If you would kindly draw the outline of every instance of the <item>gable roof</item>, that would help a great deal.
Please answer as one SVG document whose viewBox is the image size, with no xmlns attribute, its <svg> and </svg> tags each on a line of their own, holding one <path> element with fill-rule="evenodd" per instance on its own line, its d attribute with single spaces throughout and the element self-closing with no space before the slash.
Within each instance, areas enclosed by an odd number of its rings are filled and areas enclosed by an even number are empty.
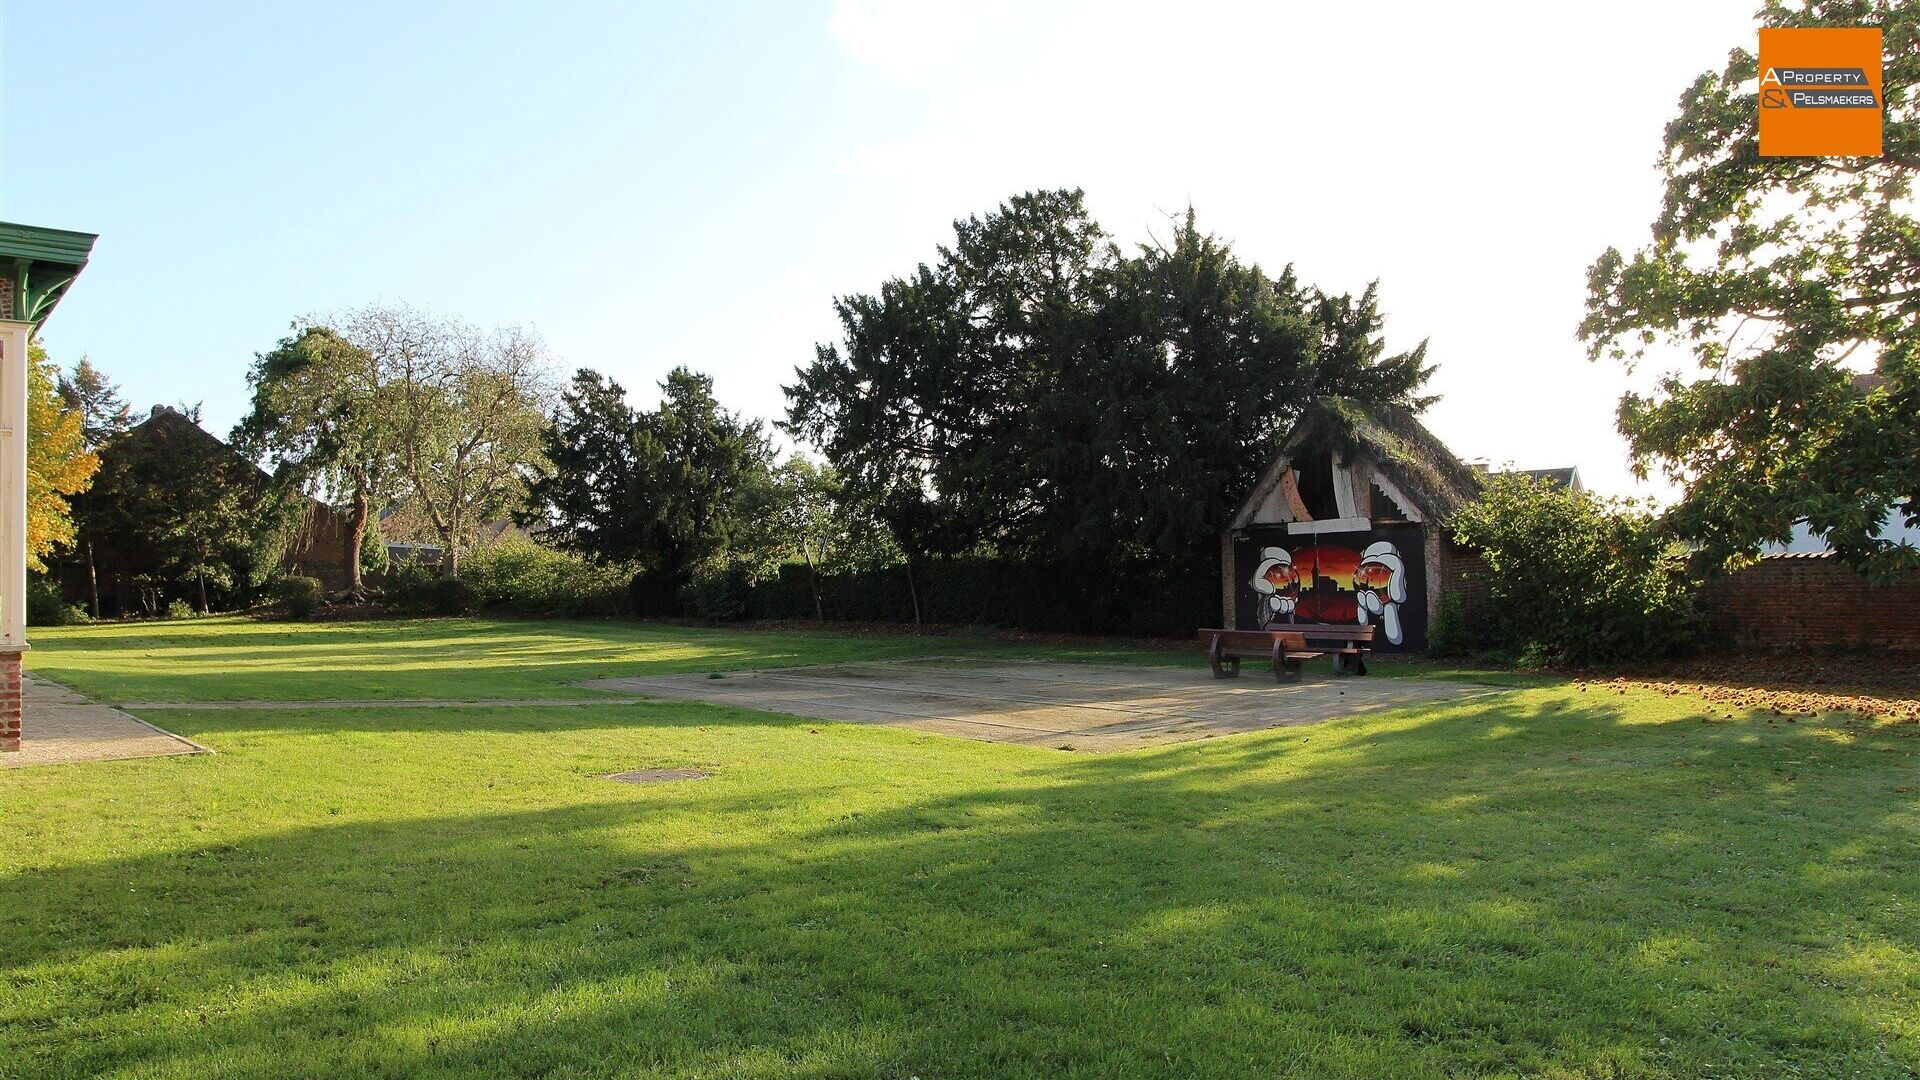
<svg viewBox="0 0 1920 1080">
<path fill-rule="evenodd" d="M 1518 470 L 1513 474 L 1527 477 L 1557 488 L 1579 491 L 1584 489 L 1579 477 L 1577 467 L 1569 466 L 1554 468 Z"/>
<path fill-rule="evenodd" d="M 1348 397 L 1318 397 L 1307 405 L 1276 459 L 1234 517 L 1231 527 L 1244 528 L 1296 458 L 1324 451 L 1347 461 L 1364 460 L 1418 506 L 1427 521 L 1441 522 L 1480 494 L 1483 485 L 1479 473 L 1460 459 L 1418 420 L 1413 410 L 1400 405 L 1364 406 Z"/>
</svg>

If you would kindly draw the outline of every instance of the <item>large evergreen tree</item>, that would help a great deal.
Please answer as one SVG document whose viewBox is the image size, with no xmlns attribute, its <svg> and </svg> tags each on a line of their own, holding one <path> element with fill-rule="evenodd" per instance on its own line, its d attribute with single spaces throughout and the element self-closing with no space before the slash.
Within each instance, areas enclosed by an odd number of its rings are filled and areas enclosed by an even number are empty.
<svg viewBox="0 0 1920 1080">
<path fill-rule="evenodd" d="M 736 518 L 743 487 L 768 469 L 771 453 L 761 425 L 726 411 L 713 397 L 710 377 L 676 367 L 660 385 L 664 397 L 656 410 L 643 413 L 629 406 L 623 387 L 591 370 L 577 371 L 544 435 L 544 450 L 552 469 L 530 485 L 531 507 L 521 519 L 558 545 L 601 561 L 639 564 L 635 599 L 643 611 L 670 611 L 693 566 L 725 549 L 740 526 Z"/>
<path fill-rule="evenodd" d="M 559 405 L 543 435 L 544 453 L 552 468 L 529 487 L 529 509 L 521 515 L 521 524 L 538 529 L 546 541 L 601 562 L 634 562 L 645 553 L 651 501 L 644 497 L 653 446 L 643 444 L 641 417 L 628 402 L 622 385 L 590 369 L 580 369 L 562 392 Z"/>
<path fill-rule="evenodd" d="M 1240 259 L 1186 216 L 1168 241 L 1125 256 L 1088 216 L 1079 191 L 1017 195 L 993 213 L 956 223 L 955 241 L 912 275 L 836 302 L 843 340 L 822 346 L 790 387 L 787 428 L 822 451 L 855 493 L 877 504 L 909 556 L 987 549 L 1018 557 L 1080 560 L 1094 566 L 1137 556 L 1180 565 L 1211 556 L 1232 506 L 1252 485 L 1307 399 L 1335 393 L 1365 402 L 1423 406 L 1424 348 L 1386 356 L 1374 289 L 1358 297 L 1326 295 L 1298 284 L 1290 268 L 1275 277 Z"/>
</svg>

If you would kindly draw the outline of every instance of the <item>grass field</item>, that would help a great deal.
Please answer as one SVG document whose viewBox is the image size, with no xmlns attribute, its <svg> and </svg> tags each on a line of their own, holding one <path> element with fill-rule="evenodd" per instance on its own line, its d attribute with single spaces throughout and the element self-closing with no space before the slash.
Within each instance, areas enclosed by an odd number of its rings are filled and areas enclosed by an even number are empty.
<svg viewBox="0 0 1920 1080">
<path fill-rule="evenodd" d="M 972 636 L 851 635 L 807 631 L 746 633 L 632 621 L 563 621 L 447 619 L 307 623 L 261 622 L 241 616 L 36 629 L 27 667 L 105 701 L 201 701 L 399 698 L 430 699 L 592 697 L 595 692 L 572 687 L 573 682 L 609 675 L 738 669 L 936 654 L 1046 656 L 1085 660 L 1187 663 L 1193 656 L 1116 641 L 1110 645 L 1048 646 Z"/>
<path fill-rule="evenodd" d="M 157 717 L 216 755 L 0 772 L 0 1075 L 168 1077 L 534 1076 L 807 1077 L 1197 1076 L 1912 1077 L 1920 1061 L 1920 728 L 1748 715 L 1707 723 L 1696 699 L 1538 680 L 1490 698 L 1134 753 L 1088 756 L 674 703 L 594 709 L 180 711 Z M 455 622 L 284 627 L 197 621 L 48 631 L 37 637 L 30 665 L 113 700 L 554 695 L 572 678 L 972 649 L 1049 650 L 994 642 L 718 632 L 628 625 Z M 655 765 L 711 769 L 706 781 L 626 787 L 602 774 Z"/>
</svg>

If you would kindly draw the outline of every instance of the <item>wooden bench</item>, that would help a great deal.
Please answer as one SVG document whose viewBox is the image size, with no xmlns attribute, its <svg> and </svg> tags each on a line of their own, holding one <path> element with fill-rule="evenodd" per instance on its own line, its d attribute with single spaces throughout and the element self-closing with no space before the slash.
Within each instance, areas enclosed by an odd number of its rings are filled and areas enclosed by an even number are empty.
<svg viewBox="0 0 1920 1080">
<path fill-rule="evenodd" d="M 1269 662 L 1277 681 L 1290 682 L 1299 680 L 1304 661 L 1319 657 L 1322 653 L 1308 650 L 1301 634 L 1289 631 L 1252 631 L 1217 629 L 1202 629 L 1197 632 L 1200 640 L 1207 644 L 1210 664 L 1215 676 L 1221 678 L 1238 676 L 1240 669 L 1240 660 L 1244 657 L 1264 659 Z"/>
<path fill-rule="evenodd" d="M 1335 675 L 1363 675 L 1367 673 L 1364 656 L 1370 649 L 1377 629 L 1371 625 L 1335 624 L 1293 624 L 1288 626 L 1286 632 L 1298 634 L 1313 648 L 1332 655 Z"/>
</svg>

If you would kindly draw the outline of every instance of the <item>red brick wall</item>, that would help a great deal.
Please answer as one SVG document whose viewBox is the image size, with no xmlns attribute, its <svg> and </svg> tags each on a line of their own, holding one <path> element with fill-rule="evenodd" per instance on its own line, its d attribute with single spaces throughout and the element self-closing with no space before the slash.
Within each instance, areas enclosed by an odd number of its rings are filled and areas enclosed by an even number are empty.
<svg viewBox="0 0 1920 1080">
<path fill-rule="evenodd" d="M 17 651 L 0 652 L 0 752 L 16 751 L 20 749 L 23 686 L 21 672 L 21 654 Z"/>
<path fill-rule="evenodd" d="M 1464 602 L 1484 596 L 1486 564 L 1478 553 L 1454 542 L 1449 538 L 1443 548 L 1441 593 L 1443 598 L 1449 594 L 1457 595 Z"/>
<path fill-rule="evenodd" d="M 1888 586 L 1874 586 L 1830 556 L 1772 556 L 1710 584 L 1701 599 L 1715 633 L 1741 648 L 1865 647 L 1920 650 L 1920 575 L 1910 575 Z"/>
</svg>

